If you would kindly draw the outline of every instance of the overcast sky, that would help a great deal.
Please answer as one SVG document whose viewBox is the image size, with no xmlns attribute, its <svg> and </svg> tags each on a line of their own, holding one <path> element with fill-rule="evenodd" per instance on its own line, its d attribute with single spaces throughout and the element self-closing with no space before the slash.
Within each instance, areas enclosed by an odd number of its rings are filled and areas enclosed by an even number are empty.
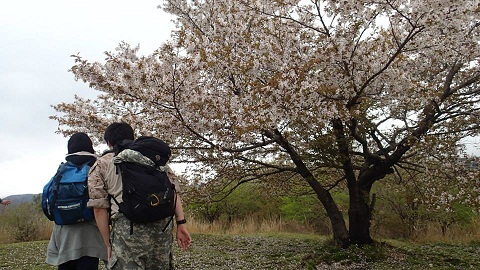
<svg viewBox="0 0 480 270">
<path fill-rule="evenodd" d="M 66 101 L 71 102 L 75 93 L 84 97 L 95 97 L 97 93 L 81 82 L 76 82 L 72 73 L 67 71 L 74 63 L 70 55 L 79 53 L 84 59 L 103 61 L 105 51 L 113 51 L 122 40 L 134 46 L 140 44 L 141 54 L 149 54 L 168 38 L 173 26 L 171 18 L 157 7 L 162 0 L 127 1 L 123 0 L 85 0 L 79 1 L 57 0 L 15 0 L 2 2 L 0 6 L 0 188 L 0 197 L 17 194 L 40 193 L 45 183 L 52 177 L 67 151 L 67 139 L 55 132 L 58 126 L 56 121 L 48 119 L 56 112 L 50 106 Z"/>
</svg>

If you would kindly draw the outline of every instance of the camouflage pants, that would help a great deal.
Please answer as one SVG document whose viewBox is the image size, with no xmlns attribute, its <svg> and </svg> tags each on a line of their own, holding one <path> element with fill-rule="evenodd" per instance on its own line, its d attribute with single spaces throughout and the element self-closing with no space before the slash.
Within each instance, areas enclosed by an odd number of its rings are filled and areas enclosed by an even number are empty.
<svg viewBox="0 0 480 270">
<path fill-rule="evenodd" d="M 127 218 L 119 213 L 113 221 L 110 238 L 112 247 L 112 254 L 107 268 L 113 270 L 134 270 L 143 269 L 148 270 L 159 269 L 174 269 L 172 259 L 173 223 L 172 221 L 163 233 L 162 231 L 171 218 L 164 219 L 158 222 L 146 224 L 133 224 L 133 232 L 131 235 L 131 223 Z"/>
</svg>

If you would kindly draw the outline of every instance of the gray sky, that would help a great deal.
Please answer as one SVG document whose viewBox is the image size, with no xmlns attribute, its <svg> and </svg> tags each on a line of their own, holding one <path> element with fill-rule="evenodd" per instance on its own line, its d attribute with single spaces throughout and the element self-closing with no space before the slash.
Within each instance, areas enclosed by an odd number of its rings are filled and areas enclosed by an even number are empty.
<svg viewBox="0 0 480 270">
<path fill-rule="evenodd" d="M 56 112 L 50 107 L 63 101 L 71 102 L 75 93 L 84 97 L 94 97 L 98 94 L 81 82 L 76 82 L 72 73 L 67 71 L 74 63 L 70 55 L 80 53 L 85 59 L 103 61 L 103 51 L 113 51 L 122 40 L 134 46 L 140 44 L 141 54 L 149 54 L 168 38 L 173 25 L 169 16 L 157 8 L 161 0 L 128 1 L 124 0 L 89 0 L 77 1 L 55 0 L 16 0 L 1 2 L 0 10 L 0 197 L 17 194 L 34 193 L 41 193 L 44 184 L 52 177 L 67 151 L 67 139 L 56 133 L 58 123 L 48 118 Z"/>
</svg>

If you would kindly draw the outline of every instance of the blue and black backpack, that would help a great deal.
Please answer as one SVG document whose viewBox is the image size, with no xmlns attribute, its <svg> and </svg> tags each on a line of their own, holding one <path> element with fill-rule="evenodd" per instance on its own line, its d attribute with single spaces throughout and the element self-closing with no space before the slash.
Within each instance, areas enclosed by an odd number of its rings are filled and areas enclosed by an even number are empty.
<svg viewBox="0 0 480 270">
<path fill-rule="evenodd" d="M 48 219 L 53 221 L 58 225 L 67 225 L 94 220 L 93 210 L 87 207 L 87 203 L 89 198 L 88 193 L 87 180 L 90 167 L 91 161 L 85 163 L 81 165 L 77 165 L 69 161 L 61 163 L 56 173 L 44 187 L 42 195 L 42 209 L 45 215 Z"/>
</svg>

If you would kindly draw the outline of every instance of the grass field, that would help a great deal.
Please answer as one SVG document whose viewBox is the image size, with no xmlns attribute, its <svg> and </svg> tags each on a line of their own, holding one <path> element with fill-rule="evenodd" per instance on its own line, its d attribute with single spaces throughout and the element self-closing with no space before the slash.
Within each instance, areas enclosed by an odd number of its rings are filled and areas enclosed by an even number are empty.
<svg viewBox="0 0 480 270">
<path fill-rule="evenodd" d="M 217 234 L 194 234 L 192 246 L 188 252 L 182 252 L 176 246 L 174 252 L 177 269 L 250 269 L 386 269 L 480 269 L 480 243 L 461 245 L 433 244 L 422 245 L 396 241 L 380 243 L 373 247 L 340 249 L 330 244 L 326 239 L 316 235 L 300 234 L 221 235 Z M 47 241 L 35 241 L 0 245 L 0 269 L 4 270 L 19 269 L 57 269 L 44 263 Z"/>
</svg>

